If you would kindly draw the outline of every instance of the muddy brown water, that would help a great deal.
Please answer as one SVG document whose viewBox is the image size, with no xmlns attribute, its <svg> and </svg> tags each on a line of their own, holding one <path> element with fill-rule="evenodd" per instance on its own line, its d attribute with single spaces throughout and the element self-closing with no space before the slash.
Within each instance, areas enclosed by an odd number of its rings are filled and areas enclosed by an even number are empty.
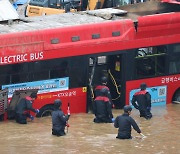
<svg viewBox="0 0 180 154">
<path fill-rule="evenodd" d="M 180 154 L 180 109 L 180 104 L 171 104 L 163 107 L 152 107 L 153 118 L 151 120 L 147 120 L 140 118 L 137 110 L 133 109 L 132 116 L 136 121 L 140 127 L 143 134 L 147 136 L 147 137 L 143 139 L 137 138 L 138 134 L 133 130 L 132 132 L 132 136 L 137 137 L 130 140 L 119 140 L 115 138 L 117 134 L 117 129 L 111 124 L 96 124 L 92 122 L 95 115 L 89 113 L 77 114 L 71 115 L 69 122 L 70 126 L 67 135 L 62 137 L 51 136 L 51 117 L 36 118 L 33 122 L 29 121 L 27 125 L 22 125 L 18 124 L 13 121 L 0 122 L 0 154 L 68 154 L 94 154 L 99 153 L 105 154 L 109 153 L 114 154 Z M 121 110 L 112 110 L 115 117 L 123 112 Z"/>
</svg>

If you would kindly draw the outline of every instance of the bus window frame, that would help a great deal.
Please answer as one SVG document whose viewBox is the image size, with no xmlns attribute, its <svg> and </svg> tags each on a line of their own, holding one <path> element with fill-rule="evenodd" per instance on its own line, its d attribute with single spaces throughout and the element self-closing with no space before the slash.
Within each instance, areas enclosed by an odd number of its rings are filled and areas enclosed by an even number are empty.
<svg viewBox="0 0 180 154">
<path fill-rule="evenodd" d="M 158 67 L 158 57 L 163 57 L 164 55 L 164 64 L 168 63 L 167 62 L 166 58 L 168 54 L 166 44 L 165 46 L 161 46 L 147 47 L 144 48 L 150 48 L 155 49 L 151 51 L 155 51 L 154 55 L 153 52 L 149 54 L 142 56 L 137 56 L 138 52 L 138 49 L 136 49 L 136 53 L 137 52 L 134 58 L 135 62 L 135 79 L 139 79 L 155 77 L 162 76 L 167 74 L 166 67 L 164 69 L 164 73 L 163 71 L 159 72 L 158 71 L 160 67 Z M 150 75 L 150 71 L 148 76 L 147 74 L 146 76 L 147 72 L 141 75 L 138 72 L 138 61 L 142 59 L 143 60 L 147 60 L 154 61 L 154 63 L 149 62 L 149 72 L 151 69 L 152 73 Z M 160 52 L 159 54 L 158 47 L 162 47 L 164 48 L 164 52 Z M 144 65 L 144 68 L 146 67 L 147 68 L 145 65 L 147 63 L 143 62 L 144 63 L 140 62 L 141 63 Z"/>
</svg>

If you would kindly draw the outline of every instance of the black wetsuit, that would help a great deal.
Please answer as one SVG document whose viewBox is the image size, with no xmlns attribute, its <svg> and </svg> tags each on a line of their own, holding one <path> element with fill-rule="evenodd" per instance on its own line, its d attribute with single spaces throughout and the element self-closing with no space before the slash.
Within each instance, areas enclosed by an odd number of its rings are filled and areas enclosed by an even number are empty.
<svg viewBox="0 0 180 154">
<path fill-rule="evenodd" d="M 95 90 L 95 98 L 99 96 L 101 96 L 101 92 L 100 91 L 105 88 L 106 90 L 107 88 L 107 93 L 108 91 L 107 96 L 108 97 L 112 107 L 113 107 L 112 97 L 111 96 L 110 89 L 105 85 L 98 85 L 97 87 L 96 85 L 94 92 Z"/>
<path fill-rule="evenodd" d="M 15 116 L 16 122 L 22 124 L 27 124 L 27 117 L 28 117 L 32 116 L 30 115 L 30 111 L 34 111 L 32 112 L 36 113 L 36 111 L 32 106 L 32 98 L 28 96 L 26 98 L 22 98 L 15 108 L 16 115 Z"/>
<path fill-rule="evenodd" d="M 131 136 L 131 130 L 132 130 L 131 126 L 139 133 L 141 133 L 141 131 L 138 126 L 134 119 L 127 114 L 129 113 L 125 113 L 121 115 L 116 117 L 115 121 L 114 122 L 114 126 L 115 128 L 119 128 L 118 130 L 118 134 L 116 138 L 123 139 L 129 139 L 133 138 Z"/>
<path fill-rule="evenodd" d="M 65 129 L 67 122 L 69 118 L 69 117 L 68 115 L 64 115 L 63 111 L 59 109 L 54 109 L 56 110 L 52 112 L 52 135 L 61 136 L 66 135 L 65 133 Z"/>
<path fill-rule="evenodd" d="M 111 123 L 112 121 L 112 119 L 113 117 L 111 104 L 108 97 L 104 96 L 98 96 L 94 101 L 94 107 L 93 105 L 94 111 L 94 113 L 96 117 L 95 116 L 94 122 L 99 123 Z"/>
<path fill-rule="evenodd" d="M 150 111 L 151 107 L 151 95 L 146 90 L 142 90 L 138 92 L 136 92 L 133 96 L 132 101 L 132 105 L 137 109 L 138 109 L 140 113 L 140 117 L 144 117 L 144 118 L 148 119 L 152 118 L 152 115 Z"/>
</svg>

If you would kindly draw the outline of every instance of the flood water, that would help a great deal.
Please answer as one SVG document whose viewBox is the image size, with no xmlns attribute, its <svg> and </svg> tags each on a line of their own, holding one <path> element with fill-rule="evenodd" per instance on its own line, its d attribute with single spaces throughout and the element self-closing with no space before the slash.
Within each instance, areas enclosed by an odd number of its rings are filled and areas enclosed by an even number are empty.
<svg viewBox="0 0 180 154">
<path fill-rule="evenodd" d="M 69 122 L 70 126 L 67 135 L 62 137 L 51 136 L 51 117 L 36 118 L 33 122 L 30 122 L 26 125 L 22 125 L 18 124 L 13 121 L 0 122 L 0 153 L 3 154 L 71 154 L 105 154 L 109 153 L 116 154 L 180 154 L 180 104 L 172 104 L 162 107 L 152 107 L 153 118 L 151 120 L 147 120 L 140 118 L 137 110 L 133 108 L 132 116 L 136 121 L 140 127 L 143 134 L 148 137 L 142 139 L 137 137 L 139 135 L 133 130 L 132 132 L 132 136 L 136 137 L 130 140 L 122 140 L 116 139 L 118 129 L 114 128 L 113 124 L 96 124 L 92 122 L 94 117 L 94 115 L 90 113 L 86 114 L 77 114 L 71 115 Z M 122 110 L 112 110 L 115 117 L 123 112 Z"/>
</svg>

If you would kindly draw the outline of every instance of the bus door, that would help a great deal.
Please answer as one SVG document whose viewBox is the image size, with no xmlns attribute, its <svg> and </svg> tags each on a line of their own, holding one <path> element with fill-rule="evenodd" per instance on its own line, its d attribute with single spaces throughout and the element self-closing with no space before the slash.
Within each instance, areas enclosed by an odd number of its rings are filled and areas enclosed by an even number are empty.
<svg viewBox="0 0 180 154">
<path fill-rule="evenodd" d="M 89 84 L 88 95 L 89 99 L 88 100 L 89 108 L 91 111 L 91 105 L 94 99 L 94 89 L 97 85 L 101 84 L 101 78 L 102 76 L 106 76 L 108 78 L 108 82 L 107 85 L 109 88 L 112 96 L 112 100 L 115 105 L 115 108 L 121 108 L 124 106 L 124 102 L 123 104 L 121 100 L 120 102 L 121 96 L 121 89 L 122 77 L 121 60 L 122 55 L 109 55 L 107 56 L 102 56 L 90 57 L 89 60 Z"/>
<path fill-rule="evenodd" d="M 88 96 L 88 110 L 92 110 L 92 103 L 94 100 L 95 99 L 94 90 L 97 85 L 101 84 L 101 78 L 102 76 L 106 76 L 108 77 L 107 60 L 107 56 L 91 56 L 93 57 L 89 57 L 89 67 L 88 74 L 89 72 L 88 77 L 89 75 L 88 84 L 88 94 L 87 92 Z"/>
<path fill-rule="evenodd" d="M 125 104 L 121 102 L 121 94 L 122 78 L 122 55 L 112 55 L 107 57 L 107 65 L 108 75 L 109 79 L 108 86 L 110 90 L 112 98 L 112 100 L 115 106 L 115 108 L 120 108 Z"/>
</svg>

